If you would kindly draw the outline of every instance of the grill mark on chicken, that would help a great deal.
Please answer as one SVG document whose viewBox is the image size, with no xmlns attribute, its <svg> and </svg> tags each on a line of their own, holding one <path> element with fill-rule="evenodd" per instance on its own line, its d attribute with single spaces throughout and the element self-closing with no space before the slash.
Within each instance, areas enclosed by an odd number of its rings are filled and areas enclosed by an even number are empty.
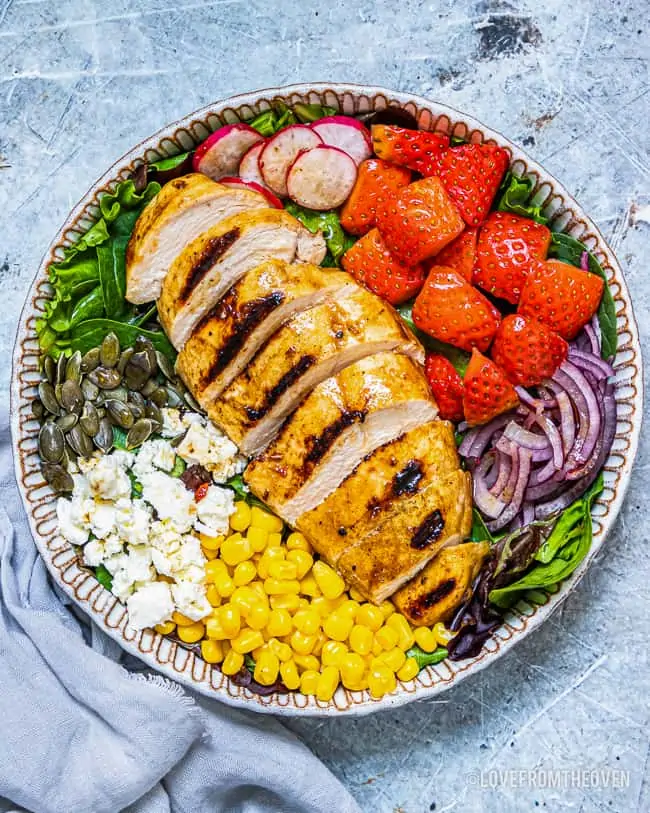
<svg viewBox="0 0 650 813">
<path fill-rule="evenodd" d="M 405 494 L 413 494 L 417 493 L 419 484 L 424 475 L 421 461 L 415 460 L 410 460 L 402 470 L 395 475 L 392 486 L 392 494 L 396 497 Z"/>
<path fill-rule="evenodd" d="M 216 262 L 236 241 L 240 235 L 240 228 L 235 228 L 219 236 L 208 240 L 201 254 L 193 264 L 183 284 L 179 297 L 180 303 L 185 303 L 193 291 Z"/>
<path fill-rule="evenodd" d="M 443 531 L 445 523 L 442 515 L 439 509 L 435 509 L 421 524 L 414 533 L 411 539 L 410 546 L 418 550 L 421 550 L 427 547 L 438 539 Z"/>
<path fill-rule="evenodd" d="M 367 415 L 367 411 L 357 410 L 352 411 L 345 411 L 318 436 L 314 435 L 306 437 L 306 446 L 310 448 L 303 465 L 302 470 L 306 474 L 312 470 L 315 464 L 319 462 L 344 430 L 356 422 L 362 423 Z"/>
<path fill-rule="evenodd" d="M 408 606 L 407 614 L 414 619 L 419 619 L 423 617 L 426 611 L 446 597 L 456 589 L 456 579 L 450 578 L 438 585 L 435 589 L 428 592 L 419 597 Z"/>
<path fill-rule="evenodd" d="M 315 355 L 303 355 L 280 379 L 267 393 L 262 404 L 259 408 L 245 407 L 245 411 L 248 418 L 251 423 L 261 420 L 278 400 L 292 385 L 297 380 L 315 363 L 316 359 Z"/>
</svg>

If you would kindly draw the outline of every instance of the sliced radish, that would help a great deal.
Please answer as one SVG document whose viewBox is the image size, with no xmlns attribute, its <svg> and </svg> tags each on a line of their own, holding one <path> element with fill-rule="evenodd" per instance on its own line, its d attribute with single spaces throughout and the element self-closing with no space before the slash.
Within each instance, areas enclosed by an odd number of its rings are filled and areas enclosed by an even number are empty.
<svg viewBox="0 0 650 813">
<path fill-rule="evenodd" d="M 288 197 L 286 178 L 289 170 L 299 153 L 322 144 L 323 140 L 317 133 L 308 126 L 299 124 L 290 126 L 280 131 L 267 142 L 259 157 L 259 167 L 264 181 L 279 197 Z"/>
<path fill-rule="evenodd" d="M 242 158 L 239 167 L 239 175 L 243 180 L 253 182 L 264 185 L 264 181 L 259 166 L 259 157 L 267 142 L 266 139 L 252 146 L 245 154 Z"/>
<path fill-rule="evenodd" d="M 287 178 L 288 193 L 292 200 L 304 207 L 316 210 L 326 210 L 338 207 L 345 201 L 353 189 L 357 175 L 357 167 L 355 161 L 345 152 L 339 148 L 325 145 L 320 145 L 298 155 L 290 168 Z"/>
<path fill-rule="evenodd" d="M 336 147 L 347 153 L 358 164 L 370 156 L 373 152 L 371 136 L 367 128 L 360 122 L 353 118 L 345 116 L 331 116 L 318 120 L 310 126 L 322 139 L 326 145 Z"/>
<path fill-rule="evenodd" d="M 223 177 L 236 174 L 241 160 L 245 153 L 255 144 L 264 140 L 262 135 L 248 125 L 240 123 L 223 126 L 207 138 L 195 151 L 192 164 L 194 171 L 202 173 L 217 181 Z"/>
<path fill-rule="evenodd" d="M 233 188 L 245 188 L 263 195 L 271 208 L 283 209 L 283 204 L 276 195 L 263 185 L 253 181 L 247 181 L 237 177 L 223 177 L 219 182 L 223 185 Z"/>
</svg>

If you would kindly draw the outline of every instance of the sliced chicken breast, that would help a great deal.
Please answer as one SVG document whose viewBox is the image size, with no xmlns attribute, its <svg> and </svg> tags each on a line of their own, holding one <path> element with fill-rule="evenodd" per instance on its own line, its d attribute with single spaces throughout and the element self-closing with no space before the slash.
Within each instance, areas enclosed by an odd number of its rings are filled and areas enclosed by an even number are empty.
<svg viewBox="0 0 650 813">
<path fill-rule="evenodd" d="M 247 457 L 258 455 L 274 439 L 283 422 L 314 387 L 347 366 L 367 356 L 384 351 L 396 350 L 422 361 L 423 349 L 391 308 L 375 296 L 358 285 L 347 296 L 312 308 L 295 316 L 274 335 L 246 368 L 214 402 L 205 405 L 209 417 L 225 431 Z"/>
<path fill-rule="evenodd" d="M 138 219 L 128 244 L 126 256 L 126 299 L 139 305 L 159 298 L 163 280 L 176 257 L 180 254 L 186 245 L 211 226 L 232 215 L 248 210 L 268 208 L 268 203 L 262 195 L 247 189 L 233 189 L 217 183 L 206 176 L 198 174 L 189 174 L 165 184 L 158 194 L 144 210 Z"/>
<path fill-rule="evenodd" d="M 290 524 L 327 498 L 367 455 L 406 432 L 433 420 L 438 411 L 422 371 L 411 359 L 398 353 L 386 352 L 367 357 L 320 383 L 287 420 L 276 439 L 246 470 L 245 479 L 252 491 Z"/>
<path fill-rule="evenodd" d="M 158 306 L 159 317 L 174 347 L 180 350 L 203 317 L 216 305 L 230 288 L 245 274 L 271 258 L 291 263 L 295 260 L 310 261 L 322 251 L 321 260 L 325 253 L 325 243 L 321 233 L 312 234 L 296 219 L 283 210 L 267 208 L 263 210 L 242 213 L 223 220 L 203 233 L 183 249 L 172 265 L 164 280 Z"/>
<path fill-rule="evenodd" d="M 298 313 L 351 290 L 355 284 L 347 274 L 333 269 L 322 268 L 307 263 L 291 264 L 281 260 L 271 260 L 246 273 L 201 320 L 179 354 L 176 363 L 176 369 L 200 404 L 207 403 L 218 396 L 245 367 L 262 345 L 284 323 Z"/>
</svg>

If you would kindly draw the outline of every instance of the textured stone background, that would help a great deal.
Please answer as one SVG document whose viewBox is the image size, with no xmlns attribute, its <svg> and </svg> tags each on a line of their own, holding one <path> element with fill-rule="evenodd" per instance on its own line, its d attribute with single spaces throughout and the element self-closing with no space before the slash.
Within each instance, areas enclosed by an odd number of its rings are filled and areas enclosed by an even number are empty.
<svg viewBox="0 0 650 813">
<path fill-rule="evenodd" d="M 645 344 L 649 337 L 647 257 L 650 233 L 649 36 L 647 0 L 500 1 L 318 0 L 210 0 L 164 4 L 163 0 L 0 0 L 0 402 L 6 409 L 10 356 L 16 318 L 33 274 L 48 243 L 68 211 L 96 177 L 134 143 L 187 112 L 232 93 L 291 82 L 324 80 L 366 82 L 421 93 L 469 112 L 520 143 L 568 186 L 601 228 L 624 265 Z M 437 701 L 357 720 L 299 721 L 292 726 L 348 786 L 366 811 L 518 813 L 539 808 L 554 811 L 650 811 L 648 772 L 650 718 L 647 627 L 649 562 L 645 483 L 650 465 L 650 443 L 646 434 L 622 514 L 603 554 L 559 613 L 508 656 Z M 476 786 L 478 772 L 493 769 L 621 769 L 629 771 L 628 788 L 571 787 L 571 780 L 554 789 Z M 495 775 L 484 774 L 483 784 L 494 783 Z"/>
</svg>

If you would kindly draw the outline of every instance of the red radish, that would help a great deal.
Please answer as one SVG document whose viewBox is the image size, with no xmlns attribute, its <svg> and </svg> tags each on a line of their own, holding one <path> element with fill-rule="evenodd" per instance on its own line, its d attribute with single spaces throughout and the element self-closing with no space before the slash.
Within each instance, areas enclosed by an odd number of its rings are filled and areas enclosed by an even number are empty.
<svg viewBox="0 0 650 813">
<path fill-rule="evenodd" d="M 339 148 L 325 145 L 319 145 L 298 155 L 292 165 L 287 176 L 288 193 L 292 200 L 304 207 L 316 210 L 327 210 L 338 207 L 347 199 L 353 188 L 357 177 L 357 167 L 353 158 Z"/>
<path fill-rule="evenodd" d="M 225 177 L 220 180 L 220 184 L 233 188 L 245 188 L 263 195 L 271 208 L 283 209 L 282 203 L 277 196 L 264 186 L 254 181 L 247 181 L 237 177 Z"/>
<path fill-rule="evenodd" d="M 323 118 L 313 123 L 311 127 L 322 139 L 326 145 L 336 147 L 347 153 L 354 160 L 357 165 L 373 154 L 372 140 L 368 129 L 360 122 L 355 119 L 345 116 L 332 116 Z"/>
<path fill-rule="evenodd" d="M 267 142 L 259 157 L 259 167 L 264 181 L 279 197 L 287 197 L 287 175 L 289 170 L 299 153 L 322 144 L 322 138 L 314 131 L 306 125 L 299 124 L 290 126 L 280 131 Z"/>
<path fill-rule="evenodd" d="M 239 175 L 243 180 L 254 182 L 264 186 L 264 182 L 259 167 L 259 157 L 267 142 L 266 139 L 252 146 L 245 154 L 242 158 L 239 167 Z"/>
<path fill-rule="evenodd" d="M 207 138 L 202 144 L 198 146 L 194 154 L 192 164 L 194 171 L 199 172 L 206 175 L 214 180 L 219 181 L 222 177 L 236 174 L 242 157 L 253 145 L 263 140 L 263 136 L 246 124 L 238 123 L 222 127 Z"/>
</svg>

